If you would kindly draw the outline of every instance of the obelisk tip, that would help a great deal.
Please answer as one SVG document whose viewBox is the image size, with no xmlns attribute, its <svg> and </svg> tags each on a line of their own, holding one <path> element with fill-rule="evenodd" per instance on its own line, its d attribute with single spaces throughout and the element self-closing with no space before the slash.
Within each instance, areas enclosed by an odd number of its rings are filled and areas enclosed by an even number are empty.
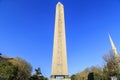
<svg viewBox="0 0 120 80">
<path fill-rule="evenodd" d="M 58 2 L 57 4 L 58 6 L 62 6 L 64 5 L 60 2 Z"/>
</svg>

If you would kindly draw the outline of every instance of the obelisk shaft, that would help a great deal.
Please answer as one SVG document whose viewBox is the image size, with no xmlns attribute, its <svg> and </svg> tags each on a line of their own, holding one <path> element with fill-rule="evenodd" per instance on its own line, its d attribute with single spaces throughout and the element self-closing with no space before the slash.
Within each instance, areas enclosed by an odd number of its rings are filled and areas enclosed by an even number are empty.
<svg viewBox="0 0 120 80">
<path fill-rule="evenodd" d="M 64 9 L 63 5 L 59 2 L 58 3 L 56 6 L 56 10 L 55 23 L 54 38 L 54 44 L 53 51 L 52 66 L 52 74 L 50 75 L 55 76 L 64 76 L 68 75 L 67 61 L 66 46 L 66 41 L 65 32 L 65 28 L 64 13 Z"/>
</svg>

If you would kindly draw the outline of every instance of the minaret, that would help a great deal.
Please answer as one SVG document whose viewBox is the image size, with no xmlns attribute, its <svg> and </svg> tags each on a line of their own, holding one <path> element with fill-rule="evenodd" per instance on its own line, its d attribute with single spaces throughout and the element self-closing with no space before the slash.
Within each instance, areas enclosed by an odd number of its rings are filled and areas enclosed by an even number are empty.
<svg viewBox="0 0 120 80">
<path fill-rule="evenodd" d="M 66 41 L 65 32 L 65 28 L 64 13 L 64 8 L 63 3 L 62 5 L 59 1 L 56 6 L 56 11 L 55 22 L 54 37 L 54 42 L 53 51 L 52 64 L 52 68 L 51 79 L 56 79 L 58 77 L 63 77 L 64 79 L 68 78 L 68 72 L 67 61 L 66 46 Z"/>
<path fill-rule="evenodd" d="M 119 55 L 116 48 L 112 39 L 110 35 L 111 34 L 107 34 L 109 35 L 109 39 L 111 44 L 113 53 L 114 53 L 114 57 L 118 57 Z"/>
</svg>

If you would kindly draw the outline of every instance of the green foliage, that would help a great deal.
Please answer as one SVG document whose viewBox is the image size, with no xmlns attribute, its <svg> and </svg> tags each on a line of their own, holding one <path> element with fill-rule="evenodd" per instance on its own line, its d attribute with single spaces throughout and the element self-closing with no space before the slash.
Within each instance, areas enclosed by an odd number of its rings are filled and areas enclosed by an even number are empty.
<svg viewBox="0 0 120 80">
<path fill-rule="evenodd" d="M 102 69 L 97 67 L 91 67 L 90 69 L 91 71 L 88 76 L 88 80 L 103 80 L 104 76 L 103 75 Z"/>
<path fill-rule="evenodd" d="M 26 61 L 18 57 L 16 59 L 15 57 L 15 62 L 13 64 L 18 67 L 18 69 L 16 79 L 19 80 L 28 80 L 28 79 L 31 75 L 32 68 L 30 64 Z"/>
<path fill-rule="evenodd" d="M 6 80 L 28 80 L 28 79 L 31 75 L 32 68 L 30 64 L 26 61 L 22 59 L 17 57 L 18 58 L 13 59 L 15 58 L 1 57 L 0 55 L 0 80 L 3 80 L 1 79 Z"/>
<path fill-rule="evenodd" d="M 32 75 L 29 80 L 47 80 L 43 77 L 45 76 L 42 76 Z"/>
<path fill-rule="evenodd" d="M 104 77 L 106 80 L 109 79 L 110 79 L 110 77 L 114 76 L 118 77 L 119 80 L 120 78 L 119 79 L 120 73 L 120 64 L 119 66 L 120 62 L 120 57 L 119 56 L 115 57 L 113 52 L 111 52 L 103 56 L 103 58 L 106 63 L 103 69 Z"/>
<path fill-rule="evenodd" d="M 18 69 L 18 68 L 11 63 L 5 60 L 4 59 L 1 63 L 0 61 L 0 77 L 3 78 L 5 79 L 3 80 L 16 80 L 16 76 Z"/>
<path fill-rule="evenodd" d="M 47 78 L 42 75 L 40 68 L 36 69 L 35 70 L 35 74 L 34 74 L 28 79 L 31 80 L 49 80 Z"/>
<path fill-rule="evenodd" d="M 35 70 L 37 76 L 43 75 L 42 74 L 40 68 L 36 69 Z"/>
<path fill-rule="evenodd" d="M 88 80 L 94 80 L 94 74 L 93 73 L 89 73 L 88 76 Z"/>
<path fill-rule="evenodd" d="M 101 68 L 97 66 L 93 66 L 89 68 L 87 68 L 81 72 L 76 74 L 77 75 L 72 75 L 71 78 L 73 80 L 99 80 L 103 79 L 104 75 L 103 77 L 103 73 L 102 68 Z M 91 74 L 91 72 L 92 72 L 92 73 Z"/>
<path fill-rule="evenodd" d="M 103 76 L 97 73 L 94 73 L 94 80 L 103 80 L 105 78 Z"/>
<path fill-rule="evenodd" d="M 31 76 L 32 67 L 31 66 L 28 62 L 18 57 L 16 58 L 12 58 L 4 57 L 0 56 L 0 80 L 49 80 L 47 78 L 42 75 L 40 68 L 36 69 L 35 70 L 35 74 L 34 74 Z"/>
<path fill-rule="evenodd" d="M 103 72 L 104 80 L 110 80 L 110 75 L 109 77 L 110 73 L 108 71 L 106 65 L 103 69 Z"/>
<path fill-rule="evenodd" d="M 75 80 L 75 77 L 77 76 L 73 75 L 71 76 L 71 80 Z"/>
</svg>

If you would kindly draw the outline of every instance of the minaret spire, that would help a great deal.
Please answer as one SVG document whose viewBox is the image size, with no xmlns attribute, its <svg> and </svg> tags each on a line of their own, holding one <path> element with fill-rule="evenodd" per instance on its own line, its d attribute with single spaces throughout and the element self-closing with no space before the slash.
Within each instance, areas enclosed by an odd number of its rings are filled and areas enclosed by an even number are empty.
<svg viewBox="0 0 120 80">
<path fill-rule="evenodd" d="M 108 32 L 110 43 L 112 48 L 113 54 L 114 52 L 114 57 L 118 57 L 119 55 L 116 48 L 114 43 L 109 33 Z"/>
</svg>

